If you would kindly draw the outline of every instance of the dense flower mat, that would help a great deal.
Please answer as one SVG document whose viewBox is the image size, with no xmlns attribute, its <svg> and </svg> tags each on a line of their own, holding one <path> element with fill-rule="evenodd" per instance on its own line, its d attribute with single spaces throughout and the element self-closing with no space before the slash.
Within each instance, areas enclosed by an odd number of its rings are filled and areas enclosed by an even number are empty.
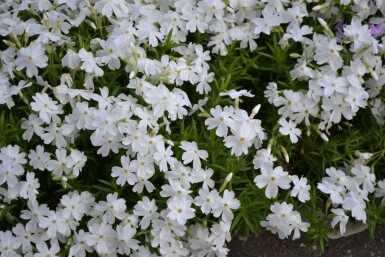
<svg viewBox="0 0 385 257">
<path fill-rule="evenodd" d="M 334 228 L 344 235 L 348 222 L 367 222 L 372 233 L 377 223 L 384 223 L 385 169 L 384 103 L 385 3 L 380 0 L 54 0 L 2 0 L 0 4 L 0 221 L 0 256 L 31 256 L 38 257 L 71 256 L 227 256 L 227 245 L 234 233 L 256 233 L 262 226 L 281 237 L 296 239 L 304 233 L 322 243 Z"/>
</svg>

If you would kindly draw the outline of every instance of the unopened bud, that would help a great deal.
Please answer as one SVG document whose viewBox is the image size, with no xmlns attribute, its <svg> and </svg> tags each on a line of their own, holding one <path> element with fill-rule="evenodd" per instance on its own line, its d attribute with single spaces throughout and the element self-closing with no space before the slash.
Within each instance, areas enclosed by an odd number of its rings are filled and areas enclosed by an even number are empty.
<svg viewBox="0 0 385 257">
<path fill-rule="evenodd" d="M 313 11 L 317 11 L 321 10 L 330 6 L 330 3 L 323 3 L 325 4 L 318 5 L 312 8 Z"/>
<path fill-rule="evenodd" d="M 225 181 L 229 182 L 232 178 L 233 174 L 234 173 L 229 173 L 226 177 Z"/>
<path fill-rule="evenodd" d="M 271 152 L 272 146 L 274 142 L 274 138 L 271 138 L 269 141 L 267 148 L 268 154 L 272 153 Z"/>
<path fill-rule="evenodd" d="M 370 63 L 368 63 L 365 61 L 363 61 L 363 63 L 373 78 L 374 79 L 377 81 L 378 81 L 378 76 L 377 74 L 369 64 Z"/>
<path fill-rule="evenodd" d="M 332 38 L 336 37 L 334 35 L 334 34 L 328 26 L 326 22 L 321 18 L 318 18 L 318 20 L 321 25 L 325 30 L 326 33 Z"/>
<path fill-rule="evenodd" d="M 95 23 L 94 22 L 90 22 L 91 29 L 92 27 L 95 31 L 97 29 Z"/>
<path fill-rule="evenodd" d="M 28 25 L 25 29 L 23 40 L 24 40 L 24 45 L 27 45 L 29 40 L 29 29 Z"/>
<path fill-rule="evenodd" d="M 293 58 L 302 58 L 300 57 L 302 56 L 297 53 L 294 53 L 290 54 L 290 57 Z"/>
<path fill-rule="evenodd" d="M 17 38 L 19 37 L 17 37 L 15 32 L 13 32 L 9 35 L 11 35 L 11 37 L 14 41 L 17 47 L 20 48 L 22 47 L 21 44 L 20 40 Z"/>
<path fill-rule="evenodd" d="M 256 114 L 258 113 L 261 107 L 261 105 L 259 104 L 257 105 L 253 108 L 252 112 Z"/>
<path fill-rule="evenodd" d="M 12 42 L 7 40 L 3 40 L 3 43 L 6 45 L 15 49 L 17 49 L 17 46 L 13 43 Z"/>
<path fill-rule="evenodd" d="M 281 146 L 281 151 L 283 155 L 283 158 L 285 158 L 285 162 L 288 163 L 289 163 L 290 159 L 289 160 L 289 155 L 286 150 L 286 149 L 282 144 Z"/>
<path fill-rule="evenodd" d="M 289 163 L 289 156 L 287 151 L 284 146 L 281 145 L 281 151 L 283 155 L 286 162 L 287 163 Z"/>
<path fill-rule="evenodd" d="M 174 146 L 175 145 L 172 141 L 168 139 L 164 139 L 165 143 L 166 143 L 171 146 Z"/>
<path fill-rule="evenodd" d="M 329 142 L 329 140 L 326 134 L 324 134 L 324 133 L 317 129 L 316 131 L 318 134 L 325 142 Z"/>
</svg>

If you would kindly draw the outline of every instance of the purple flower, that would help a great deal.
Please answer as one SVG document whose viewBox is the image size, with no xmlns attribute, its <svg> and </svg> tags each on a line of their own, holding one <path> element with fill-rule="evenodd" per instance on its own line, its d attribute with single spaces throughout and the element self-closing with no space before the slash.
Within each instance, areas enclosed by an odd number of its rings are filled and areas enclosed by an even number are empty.
<svg viewBox="0 0 385 257">
<path fill-rule="evenodd" d="M 346 22 L 345 24 L 343 20 L 341 20 L 334 25 L 335 29 L 335 35 L 337 38 L 341 38 L 345 37 L 343 30 L 346 26 Z"/>
<path fill-rule="evenodd" d="M 383 24 L 381 23 L 377 24 L 371 24 L 370 27 L 370 32 L 373 37 L 376 37 L 382 35 L 383 31 Z"/>
</svg>

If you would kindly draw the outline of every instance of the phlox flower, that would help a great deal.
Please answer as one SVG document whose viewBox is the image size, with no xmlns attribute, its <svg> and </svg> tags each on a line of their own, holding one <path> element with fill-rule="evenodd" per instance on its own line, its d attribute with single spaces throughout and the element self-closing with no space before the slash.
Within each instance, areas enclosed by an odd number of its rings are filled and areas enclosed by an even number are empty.
<svg viewBox="0 0 385 257">
<path fill-rule="evenodd" d="M 335 214 L 331 223 L 331 226 L 334 228 L 339 222 L 339 226 L 341 235 L 345 234 L 346 228 L 349 218 L 350 217 L 346 215 L 344 210 L 340 208 L 336 208 L 338 209 L 332 209 L 331 212 Z"/>
<path fill-rule="evenodd" d="M 246 154 L 248 153 L 248 149 L 252 146 L 256 138 L 257 134 L 255 130 L 256 127 L 250 122 L 245 121 L 247 122 L 237 123 L 236 123 L 230 128 L 233 135 L 228 135 L 228 136 L 224 138 L 225 146 L 229 148 L 231 148 L 231 154 L 237 156 L 241 156 L 242 154 Z"/>
<path fill-rule="evenodd" d="M 291 142 L 294 144 L 298 142 L 298 137 L 301 135 L 302 131 L 296 127 L 297 124 L 291 120 L 289 120 L 289 123 L 286 119 L 282 118 L 279 118 L 281 119 L 277 122 L 282 126 L 279 128 L 279 132 L 283 135 L 289 135 L 290 137 Z"/>
<path fill-rule="evenodd" d="M 164 172 L 168 170 L 168 164 L 170 167 L 174 167 L 177 162 L 177 159 L 172 156 L 173 155 L 173 151 L 171 150 L 171 146 L 168 146 L 166 149 L 164 142 L 158 142 L 156 145 L 156 150 L 157 150 L 153 155 L 154 160 L 155 160 L 159 163 L 158 165 L 160 169 L 160 170 Z"/>
<path fill-rule="evenodd" d="M 353 41 L 353 45 L 351 51 L 356 52 L 362 47 L 366 45 L 370 45 L 372 40 L 371 31 L 368 25 L 362 25 L 361 23 L 361 19 L 354 17 L 351 22 L 352 23 L 348 25 L 343 29 L 344 31 L 344 35 L 349 38 Z"/>
<path fill-rule="evenodd" d="M 366 202 L 364 201 L 368 201 L 367 195 L 369 195 L 367 191 L 360 188 L 357 183 L 353 180 L 352 180 L 348 187 L 349 191 L 345 197 L 344 198 L 342 205 L 343 209 L 352 211 L 351 212 L 351 214 L 356 220 L 360 220 L 364 223 L 366 223 L 367 216 L 365 211 L 366 207 Z"/>
<path fill-rule="evenodd" d="M 280 239 L 285 239 L 290 235 L 292 231 L 291 224 L 294 218 L 293 213 L 293 205 L 285 202 L 281 203 L 275 202 L 269 209 L 273 212 L 267 216 L 265 221 L 260 221 L 260 225 L 270 231 L 274 234 L 278 233 Z"/>
<path fill-rule="evenodd" d="M 163 256 L 171 257 L 172 256 L 188 256 L 189 254 L 189 250 L 182 245 L 180 241 L 174 240 L 171 242 L 166 244 L 160 248 L 160 252 L 162 255 Z"/>
<path fill-rule="evenodd" d="M 307 178 L 305 177 L 298 178 L 297 174 L 293 176 L 291 176 L 292 181 L 294 185 L 294 186 L 291 192 L 291 196 L 293 197 L 297 197 L 299 201 L 303 202 L 303 203 L 309 200 L 310 200 L 310 195 L 309 190 L 311 189 L 310 185 L 307 184 Z"/>
<path fill-rule="evenodd" d="M 59 233 L 63 235 L 66 234 L 69 229 L 69 228 L 65 222 L 63 217 L 57 212 L 53 211 L 49 211 L 47 216 L 44 216 L 39 219 L 39 223 L 38 224 L 40 228 L 43 228 L 47 229 L 47 234 L 50 239 L 54 239 L 57 237 L 57 233 Z"/>
<path fill-rule="evenodd" d="M 115 193 L 111 193 L 107 195 L 107 202 L 105 201 L 101 201 L 94 207 L 100 212 L 104 213 L 103 218 L 103 222 L 107 223 L 108 224 L 112 224 L 115 222 L 115 218 L 119 219 L 117 220 L 122 220 L 125 216 L 125 212 L 127 208 L 126 206 L 126 202 L 124 199 L 120 198 L 118 200 L 118 194 L 116 191 Z"/>
<path fill-rule="evenodd" d="M 83 167 L 85 166 L 87 159 L 86 155 L 82 152 L 76 149 L 72 149 L 67 161 L 67 167 L 71 169 L 72 169 L 72 175 L 75 176 L 79 176 L 80 173 Z"/>
<path fill-rule="evenodd" d="M 334 94 L 329 98 L 323 98 L 323 101 L 321 106 L 324 111 L 330 112 L 329 121 L 330 122 L 332 122 L 336 124 L 340 122 L 342 117 L 342 115 L 345 119 L 350 120 L 353 118 L 353 113 L 351 108 L 348 104 L 344 99 L 344 95 L 340 94 Z"/>
<path fill-rule="evenodd" d="M 384 198 L 382 200 L 382 203 L 385 199 L 384 196 L 385 198 L 385 180 L 381 180 L 377 182 L 377 187 L 375 189 L 375 197 L 380 197 Z"/>
<path fill-rule="evenodd" d="M 84 230 L 80 229 L 82 230 L 76 231 L 74 231 L 74 235 L 73 236 L 74 243 L 71 247 L 69 251 L 69 257 L 77 256 L 80 257 L 86 257 L 86 252 L 93 252 L 94 250 L 92 247 L 87 245 L 86 242 L 86 237 L 87 235 Z"/>
<path fill-rule="evenodd" d="M 32 78 L 33 76 L 37 77 L 38 75 L 38 68 L 43 68 L 47 66 L 48 57 L 45 54 L 45 50 L 44 45 L 36 42 L 32 42 L 28 47 L 22 48 L 18 51 L 18 56 L 14 63 L 16 67 L 16 70 L 20 71 L 21 70 L 25 68 L 26 68 L 26 73 L 28 77 Z"/>
<path fill-rule="evenodd" d="M 45 242 L 38 242 L 36 245 L 36 247 L 38 251 L 38 253 L 34 254 L 34 257 L 48 257 L 46 256 L 53 257 L 59 257 L 59 255 L 56 255 L 60 252 L 60 248 L 58 243 L 57 242 L 51 243 L 49 247 L 48 246 Z"/>
<path fill-rule="evenodd" d="M 104 252 L 108 252 L 109 250 L 114 249 L 117 247 L 116 235 L 116 231 L 114 230 L 110 224 L 107 224 L 102 222 L 101 224 L 95 223 L 91 225 L 88 226 L 88 228 L 90 233 L 86 236 L 86 244 L 89 246 L 93 246 L 98 253 Z"/>
<path fill-rule="evenodd" d="M 6 257 L 19 256 L 14 249 L 14 238 L 11 231 L 8 230 L 4 232 L 2 231 L 0 231 L 0 247 L 1 255 Z"/>
<path fill-rule="evenodd" d="M 22 210 L 21 213 L 20 218 L 28 221 L 26 225 L 27 230 L 32 232 L 33 233 L 38 229 L 38 225 L 39 221 L 43 217 L 47 216 L 49 214 L 49 210 L 46 204 L 39 205 L 39 203 L 34 199 L 29 199 L 27 202 L 28 210 Z"/>
<path fill-rule="evenodd" d="M 278 193 L 278 188 L 286 189 L 290 188 L 290 185 L 291 179 L 288 174 L 288 172 L 284 171 L 282 167 L 279 166 L 273 169 L 273 165 L 266 163 L 265 163 L 261 165 L 261 175 L 256 176 L 254 180 L 254 181 L 259 188 L 262 188 L 266 186 L 266 190 L 265 193 L 266 197 L 270 199 L 276 197 Z"/>
<path fill-rule="evenodd" d="M 36 234 L 33 233 L 27 230 L 23 224 L 19 223 L 14 227 L 13 226 L 12 231 L 15 236 L 12 241 L 13 245 L 13 249 L 17 249 L 21 247 L 22 254 L 23 253 L 31 252 L 33 248 L 32 243 L 36 244 L 44 240 Z"/>
<path fill-rule="evenodd" d="M 337 42 L 335 38 L 331 39 L 323 35 L 320 35 L 315 33 L 314 36 L 314 40 L 316 48 L 316 51 L 313 57 L 317 64 L 322 64 L 326 63 L 330 64 L 331 69 L 335 71 L 342 67 L 343 63 L 343 61 L 338 52 L 342 50 L 342 46 L 338 45 Z"/>
<path fill-rule="evenodd" d="M 96 2 L 94 6 L 95 10 L 96 10 L 101 13 L 108 18 L 112 16 L 113 14 L 118 18 L 125 16 L 128 14 L 129 10 L 128 4 L 123 0 L 102 0 L 97 2 Z"/>
<path fill-rule="evenodd" d="M 71 217 L 78 221 L 80 221 L 85 213 L 86 209 L 86 207 L 84 203 L 82 203 L 81 198 L 78 192 L 76 191 L 75 191 L 63 196 L 60 201 L 64 208 L 62 214 L 63 218 L 67 218 Z"/>
<path fill-rule="evenodd" d="M 219 224 L 214 224 L 211 229 L 211 230 L 216 237 L 213 242 L 215 245 L 220 246 L 224 246 L 225 242 L 230 242 L 231 240 L 231 235 L 230 231 L 231 225 L 231 221 L 220 221 Z"/>
<path fill-rule="evenodd" d="M 59 114 L 63 113 L 62 106 L 56 101 L 55 101 L 45 93 L 41 94 L 42 93 L 37 93 L 32 97 L 35 101 L 30 103 L 31 107 L 33 111 L 39 112 L 39 116 L 42 120 L 48 124 L 53 120 L 55 120 L 54 121 L 58 119 L 57 114 Z"/>
<path fill-rule="evenodd" d="M 173 233 L 178 236 L 181 237 L 185 235 L 186 230 L 186 226 L 177 224 L 177 221 L 173 220 L 167 217 L 168 210 L 163 210 L 160 214 L 160 218 L 154 220 L 152 225 L 154 230 L 158 231 L 159 233 L 159 238 L 162 240 L 167 241 L 172 238 L 173 238 Z"/>
<path fill-rule="evenodd" d="M 233 209 L 238 209 L 240 206 L 240 202 L 239 200 L 235 198 L 235 193 L 232 191 L 227 190 L 229 189 L 225 189 L 223 193 L 223 197 L 219 197 L 213 196 L 216 198 L 213 204 L 212 208 L 212 212 L 214 216 L 214 217 L 218 217 L 222 214 L 222 220 L 225 221 L 231 221 L 234 217 L 232 210 Z"/>
<path fill-rule="evenodd" d="M 57 148 L 61 148 L 66 147 L 68 143 L 66 139 L 62 130 L 63 130 L 63 126 L 61 126 L 56 122 L 52 122 L 49 126 L 45 128 L 45 133 L 44 133 L 40 136 L 42 140 L 43 140 L 45 144 L 50 144 L 50 143 L 54 144 Z"/>
<path fill-rule="evenodd" d="M 37 146 L 36 147 L 36 151 L 32 149 L 31 149 L 29 154 L 28 155 L 29 161 L 29 165 L 31 165 L 34 169 L 38 169 L 42 171 L 44 171 L 47 167 L 47 163 L 51 158 L 49 154 L 50 153 L 44 152 L 44 146 L 40 145 L 39 145 Z"/>
<path fill-rule="evenodd" d="M 343 203 L 343 197 L 342 197 L 346 192 L 346 188 L 342 186 L 332 183 L 330 181 L 323 179 L 322 178 L 322 183 L 318 183 L 317 186 L 318 189 L 322 192 L 330 195 L 330 198 L 333 204 L 339 204 Z"/>
<path fill-rule="evenodd" d="M 100 147 L 97 152 L 97 154 L 99 154 L 103 156 L 103 157 L 107 156 L 110 152 L 111 151 L 115 153 L 118 153 L 119 149 L 120 149 L 124 146 L 121 144 L 123 137 L 119 132 L 116 136 L 106 133 L 106 135 L 100 136 L 98 136 L 94 133 L 90 136 L 91 142 L 94 146 L 100 146 Z"/>
<path fill-rule="evenodd" d="M 254 32 L 257 36 L 261 33 L 263 33 L 267 35 L 270 35 L 272 28 L 278 26 L 282 23 L 282 19 L 280 15 L 276 12 L 275 6 L 273 4 L 269 4 L 262 10 L 263 18 L 255 18 L 251 20 L 256 26 Z"/>
<path fill-rule="evenodd" d="M 205 20 L 206 22 L 210 22 L 214 16 L 218 19 L 222 19 L 222 18 L 224 14 L 224 9 L 226 6 L 226 5 L 223 1 L 219 0 L 204 0 L 197 3 L 198 7 L 198 11 L 206 14 Z"/>
<path fill-rule="evenodd" d="M 291 38 L 292 39 L 297 42 L 301 42 L 308 38 L 306 38 L 303 36 L 311 34 L 313 32 L 313 28 L 309 27 L 310 26 L 305 25 L 301 27 L 297 25 L 295 25 L 288 29 L 288 31 L 289 33 L 284 34 L 283 38 L 286 39 L 286 40 Z"/>
<path fill-rule="evenodd" d="M 201 163 L 200 159 L 205 160 L 209 157 L 207 151 L 203 150 L 199 150 L 196 142 L 192 142 L 182 141 L 181 144 L 180 148 L 184 150 L 185 151 L 182 156 L 183 164 L 187 164 L 193 162 L 193 169 L 197 169 L 201 167 Z"/>
<path fill-rule="evenodd" d="M 37 190 L 40 186 L 39 180 L 36 178 L 35 177 L 35 173 L 31 172 L 27 172 L 26 179 L 26 181 L 20 181 L 18 186 L 20 187 L 20 197 L 24 198 L 25 199 L 36 199 L 36 194 L 38 194 L 38 192 Z"/>
<path fill-rule="evenodd" d="M 93 73 L 94 75 L 98 77 L 103 76 L 104 73 L 102 69 L 99 67 L 102 63 L 100 57 L 94 57 L 92 53 L 91 52 L 87 52 L 84 48 L 81 48 L 78 54 L 79 57 L 82 62 L 83 62 L 80 68 L 85 71 L 89 73 Z"/>
<path fill-rule="evenodd" d="M 122 186 L 127 183 L 130 185 L 134 185 L 137 181 L 137 177 L 134 171 L 130 165 L 130 158 L 127 156 L 122 155 L 124 156 L 121 156 L 121 161 L 122 167 L 116 166 L 112 167 L 112 171 L 111 176 L 113 177 L 117 177 L 116 184 Z"/>
<path fill-rule="evenodd" d="M 179 225 L 185 225 L 187 221 L 187 220 L 191 219 L 196 216 L 195 215 L 195 209 L 191 208 L 192 201 L 190 199 L 179 197 L 172 197 L 167 203 L 168 209 L 171 211 L 166 216 L 172 220 L 176 220 Z"/>
<path fill-rule="evenodd" d="M 197 10 L 193 9 L 191 5 L 185 5 L 182 9 L 182 14 L 181 19 L 185 20 L 187 21 L 186 25 L 186 29 L 191 32 L 193 33 L 198 30 L 199 32 L 204 33 L 208 27 L 208 23 L 204 21 L 204 15 L 198 12 Z"/>
<path fill-rule="evenodd" d="M 324 96 L 329 97 L 336 91 L 342 94 L 346 94 L 348 91 L 348 85 L 347 80 L 343 77 L 337 77 L 336 74 L 330 73 L 332 74 L 326 74 L 321 78 L 318 81 L 319 85 L 323 88 L 324 88 Z"/>
<path fill-rule="evenodd" d="M 141 229 L 145 229 L 149 226 L 151 221 L 159 217 L 159 213 L 157 211 L 158 207 L 157 207 L 154 199 L 150 200 L 147 196 L 145 196 L 134 206 L 134 210 L 133 213 L 138 216 L 142 216 L 143 217 L 140 222 L 140 225 Z"/>
<path fill-rule="evenodd" d="M 179 181 L 175 180 L 169 180 L 169 184 L 166 184 L 161 187 L 162 189 L 162 191 L 160 191 L 160 195 L 163 197 L 185 197 L 189 199 L 191 199 L 191 196 L 189 195 L 192 191 L 188 188 L 184 188 Z"/>
<path fill-rule="evenodd" d="M 210 112 L 213 117 L 206 119 L 205 124 L 209 130 L 216 128 L 216 135 L 222 137 L 226 137 L 228 133 L 229 127 L 233 122 L 233 121 L 230 116 L 234 114 L 234 108 L 231 106 L 225 106 L 222 111 L 221 106 L 217 105 L 216 107 L 211 109 Z"/>
<path fill-rule="evenodd" d="M 139 248 L 139 244 L 140 242 L 136 239 L 132 238 L 136 235 L 136 229 L 127 224 L 128 225 L 121 226 L 123 225 L 118 225 L 116 228 L 117 234 L 117 238 L 119 242 L 118 251 L 121 254 L 130 255 L 130 254 L 132 250 L 136 250 Z"/>
<path fill-rule="evenodd" d="M 207 214 L 209 214 L 214 207 L 216 202 L 218 202 L 221 200 L 219 195 L 216 189 L 209 191 L 209 190 L 205 188 L 201 188 L 200 190 L 199 188 L 199 196 L 196 196 L 194 200 L 194 204 L 197 206 L 200 206 L 201 208 L 202 213 Z"/>
<path fill-rule="evenodd" d="M 376 179 L 375 174 L 372 173 L 370 168 L 371 167 L 362 165 L 357 165 L 359 166 L 356 166 L 351 169 L 351 173 L 355 175 L 353 179 L 359 186 L 362 185 L 364 190 L 370 193 L 374 192 L 374 186 L 376 182 Z"/>
<path fill-rule="evenodd" d="M 17 186 L 19 176 L 23 175 L 25 171 L 22 165 L 20 164 L 15 163 L 10 159 L 4 159 L 0 164 L 0 185 L 7 183 L 9 189 Z"/>
<path fill-rule="evenodd" d="M 238 90 L 231 89 L 231 90 L 226 92 L 222 92 L 218 95 L 223 96 L 229 96 L 233 99 L 239 98 L 239 97 L 243 96 L 250 97 L 254 97 L 254 95 L 249 92 L 251 91 L 244 90 L 236 91 Z"/>
<path fill-rule="evenodd" d="M 273 156 L 269 150 L 265 149 L 261 149 L 259 150 L 258 150 L 253 160 L 254 168 L 256 169 L 260 169 L 262 164 L 265 163 L 273 164 L 273 162 L 277 160 L 276 157 Z"/>
<path fill-rule="evenodd" d="M 80 64 L 80 58 L 77 53 L 72 50 L 73 49 L 68 49 L 67 53 L 66 54 L 62 59 L 62 66 L 64 67 L 68 67 L 72 69 L 73 69 L 77 68 Z"/>
</svg>

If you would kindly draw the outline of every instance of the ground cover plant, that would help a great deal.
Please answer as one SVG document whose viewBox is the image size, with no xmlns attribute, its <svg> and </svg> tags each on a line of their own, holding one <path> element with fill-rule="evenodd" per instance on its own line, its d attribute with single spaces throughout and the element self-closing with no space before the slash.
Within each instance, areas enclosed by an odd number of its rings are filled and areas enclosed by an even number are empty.
<svg viewBox="0 0 385 257">
<path fill-rule="evenodd" d="M 383 66 L 384 47 L 385 5 L 382 1 L 364 0 L 297 1 L 283 0 L 68 0 L 2 0 L 0 4 L 1 67 L 0 76 L 0 256 L 226 256 L 229 251 L 227 244 L 235 234 L 249 235 L 265 228 L 283 239 L 307 236 L 318 240 L 321 245 L 334 228 L 344 234 L 348 223 L 367 223 L 372 234 L 377 223 L 384 223 L 385 173 L 384 99 L 385 70 Z"/>
</svg>

